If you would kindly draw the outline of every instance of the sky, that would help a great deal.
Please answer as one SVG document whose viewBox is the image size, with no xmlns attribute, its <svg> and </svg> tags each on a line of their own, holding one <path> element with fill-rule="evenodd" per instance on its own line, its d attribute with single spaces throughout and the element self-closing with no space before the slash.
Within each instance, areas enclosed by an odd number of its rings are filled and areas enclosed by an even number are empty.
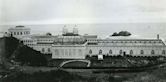
<svg viewBox="0 0 166 82">
<path fill-rule="evenodd" d="M 61 29 L 62 28 L 64 24 L 68 24 L 70 29 L 71 26 L 72 28 L 72 24 L 77 24 L 79 29 L 82 34 L 87 33 L 94 34 L 107 35 L 116 31 L 124 30 L 128 30 L 136 35 L 140 35 L 144 36 L 146 35 L 150 37 L 154 36 L 158 33 L 162 35 L 166 38 L 165 28 L 166 24 L 166 0 L 0 0 L 0 31 L 6 31 L 6 29 L 10 27 L 14 27 L 16 25 L 24 25 L 29 27 L 32 28 L 34 33 L 42 32 L 44 33 L 49 31 L 56 34 L 60 33 Z"/>
</svg>

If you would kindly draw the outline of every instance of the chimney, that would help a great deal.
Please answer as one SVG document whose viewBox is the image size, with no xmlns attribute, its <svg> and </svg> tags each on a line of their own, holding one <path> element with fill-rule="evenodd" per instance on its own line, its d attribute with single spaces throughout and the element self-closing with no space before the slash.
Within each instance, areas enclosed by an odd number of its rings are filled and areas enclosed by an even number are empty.
<svg viewBox="0 0 166 82">
<path fill-rule="evenodd" d="M 158 33 L 157 35 L 157 39 L 159 39 L 160 38 Z"/>
</svg>

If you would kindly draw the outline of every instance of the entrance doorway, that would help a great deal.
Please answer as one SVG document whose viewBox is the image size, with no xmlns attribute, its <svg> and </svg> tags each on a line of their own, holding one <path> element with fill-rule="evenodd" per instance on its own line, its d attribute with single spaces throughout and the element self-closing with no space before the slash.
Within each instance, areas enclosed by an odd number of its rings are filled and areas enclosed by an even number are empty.
<svg viewBox="0 0 166 82">
<path fill-rule="evenodd" d="M 126 52 L 123 52 L 123 56 L 126 56 Z"/>
</svg>

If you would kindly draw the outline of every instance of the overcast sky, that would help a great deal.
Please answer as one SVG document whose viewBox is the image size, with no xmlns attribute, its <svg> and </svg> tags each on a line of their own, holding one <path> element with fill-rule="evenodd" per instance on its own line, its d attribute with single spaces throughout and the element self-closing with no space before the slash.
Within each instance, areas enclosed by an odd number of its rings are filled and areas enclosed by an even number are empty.
<svg viewBox="0 0 166 82">
<path fill-rule="evenodd" d="M 129 31 L 135 32 L 137 36 L 140 32 L 144 31 L 146 30 L 142 30 L 138 31 L 140 25 L 141 27 L 142 25 L 141 29 L 146 29 L 150 32 L 147 34 L 152 33 L 153 35 L 157 33 L 162 33 L 160 34 L 166 35 L 165 31 L 166 21 L 166 0 L 0 0 L 0 30 L 4 30 L 5 25 L 48 25 L 46 26 L 41 26 L 39 30 L 44 29 L 44 32 L 56 30 L 58 28 L 52 28 L 56 26 L 50 26 L 49 28 L 48 24 L 80 24 L 78 28 L 85 31 L 80 31 L 83 33 L 87 32 L 92 34 L 99 33 L 109 33 L 114 31 L 125 30 L 133 29 Z M 141 24 L 133 26 L 134 25 L 124 24 L 125 23 L 143 23 L 141 26 Z M 112 25 L 114 23 L 118 23 L 122 25 Z M 88 31 L 91 26 L 92 31 Z M 31 26 L 29 26 L 34 29 L 36 28 Z M 161 24 L 155 24 L 156 23 L 163 23 Z M 152 25 L 148 25 L 152 23 L 154 24 Z M 110 31 L 106 30 L 108 29 L 112 31 Z M 144 23 L 148 23 L 149 24 L 144 24 Z M 62 27 L 63 25 L 59 27 L 63 28 Z M 84 30 L 83 26 L 85 26 Z M 147 29 L 148 28 L 152 28 L 151 29 Z M 62 29 L 58 30 L 58 32 Z M 104 27 L 104 30 L 100 30 L 103 29 Z M 147 32 L 142 32 L 145 33 Z"/>
<path fill-rule="evenodd" d="M 0 14 L 1 16 L 0 20 L 1 24 L 50 24 L 69 23 L 97 23 L 124 22 L 166 22 L 166 8 L 165 3 L 166 5 L 166 0 L 0 0 L 1 1 L 1 5 L 0 6 L 1 10 Z"/>
</svg>

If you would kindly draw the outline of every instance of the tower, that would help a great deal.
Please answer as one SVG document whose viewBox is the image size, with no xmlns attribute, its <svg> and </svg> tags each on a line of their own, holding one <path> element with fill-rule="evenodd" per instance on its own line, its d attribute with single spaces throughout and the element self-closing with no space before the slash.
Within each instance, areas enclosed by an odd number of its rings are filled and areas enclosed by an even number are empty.
<svg viewBox="0 0 166 82">
<path fill-rule="evenodd" d="M 157 35 L 157 39 L 160 39 L 160 37 L 158 33 Z"/>
<path fill-rule="evenodd" d="M 73 28 L 73 34 L 78 34 L 78 28 Z"/>
<path fill-rule="evenodd" d="M 62 33 L 63 31 L 63 35 L 64 34 L 68 33 L 68 28 L 67 30 L 66 25 L 64 25 L 63 29 Z"/>
</svg>

